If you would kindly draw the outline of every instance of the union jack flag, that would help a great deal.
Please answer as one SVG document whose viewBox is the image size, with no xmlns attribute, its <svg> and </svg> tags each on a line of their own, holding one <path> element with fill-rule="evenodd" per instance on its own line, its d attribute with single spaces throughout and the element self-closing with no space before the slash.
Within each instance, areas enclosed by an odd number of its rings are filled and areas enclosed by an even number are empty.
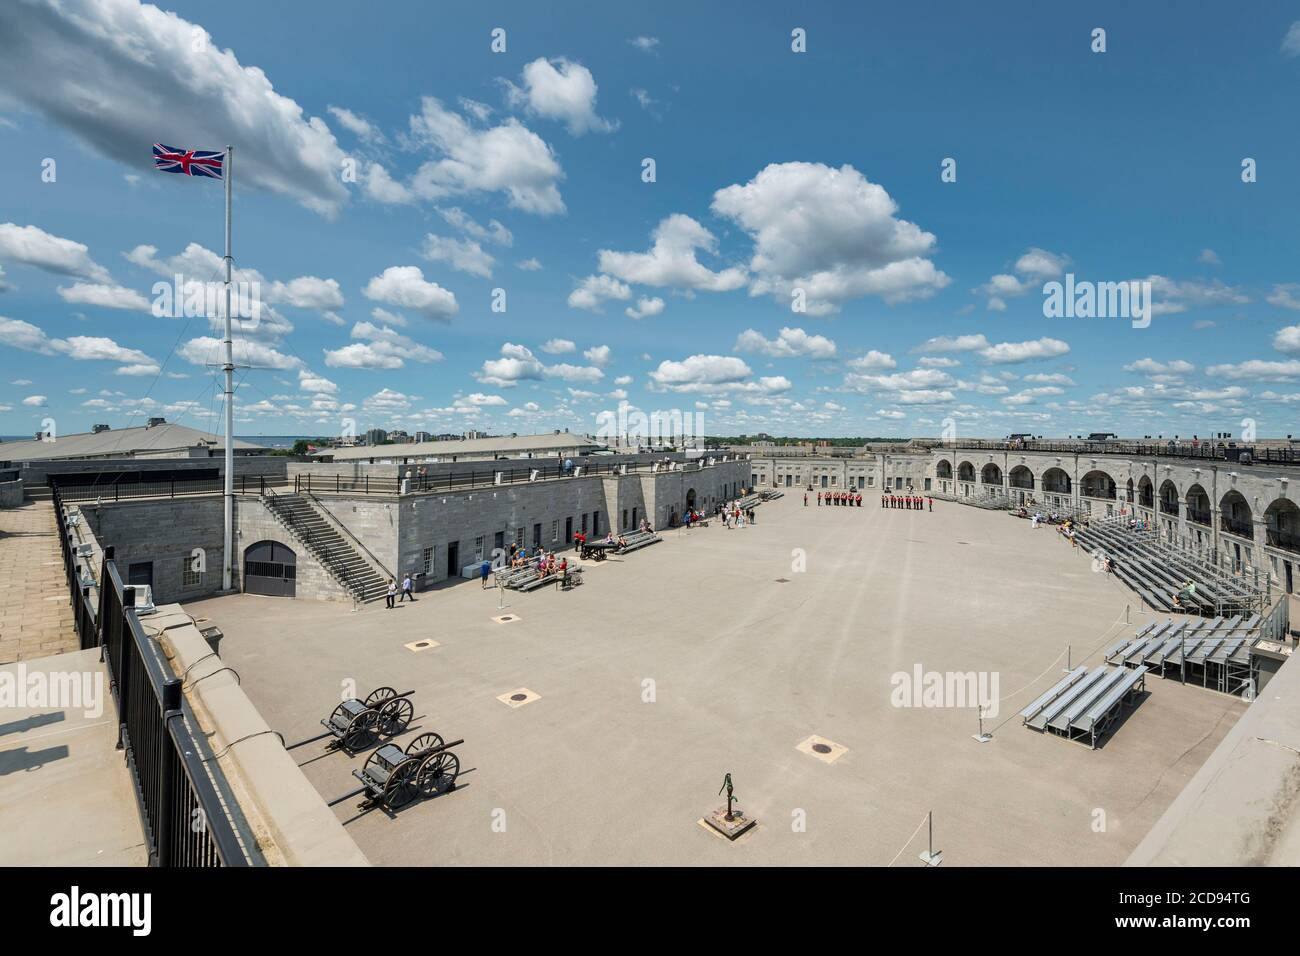
<svg viewBox="0 0 1300 956">
<path fill-rule="evenodd" d="M 222 179 L 223 173 L 224 151 L 179 150 L 162 144 L 153 144 L 154 168 L 165 172 Z"/>
</svg>

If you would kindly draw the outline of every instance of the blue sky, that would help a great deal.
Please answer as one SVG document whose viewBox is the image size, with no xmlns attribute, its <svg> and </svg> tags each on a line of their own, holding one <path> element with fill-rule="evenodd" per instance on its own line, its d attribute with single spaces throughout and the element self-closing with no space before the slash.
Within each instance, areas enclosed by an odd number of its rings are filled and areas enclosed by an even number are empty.
<svg viewBox="0 0 1300 956">
<path fill-rule="evenodd" d="M 1300 11 L 1293 4 L 1255 3 L 1248 18 L 1222 4 L 1094 4 L 1069 12 L 1029 3 L 912 5 L 848 11 L 844 4 L 564 4 L 551 13 L 530 4 L 314 3 L 308 18 L 295 3 L 166 4 L 14 1 L 0 11 L 0 434 L 30 434 L 48 418 L 65 434 L 104 420 L 120 428 L 154 414 L 220 430 L 219 357 L 208 318 L 154 315 L 155 282 L 220 278 L 222 185 L 153 171 L 150 145 L 236 150 L 235 259 L 263 309 L 237 336 L 237 434 L 337 434 L 348 422 L 437 432 L 595 430 L 597 413 L 620 407 L 701 412 L 709 434 L 904 435 L 1037 433 L 1238 434 L 1249 419 L 1262 437 L 1300 433 L 1300 289 L 1296 110 L 1300 81 Z M 1145 329 L 1124 318 L 1045 318 L 1042 285 L 1068 274 L 1093 282 L 1151 281 L 1155 314 Z M 806 52 L 791 51 L 794 29 L 806 30 Z M 1256 182 L 1241 181 L 1245 158 L 1256 161 Z M 940 179 L 946 158 L 956 160 L 956 182 Z M 495 28 L 505 30 L 505 53 L 491 50 Z M 642 182 L 645 158 L 655 160 L 655 182 Z"/>
</svg>

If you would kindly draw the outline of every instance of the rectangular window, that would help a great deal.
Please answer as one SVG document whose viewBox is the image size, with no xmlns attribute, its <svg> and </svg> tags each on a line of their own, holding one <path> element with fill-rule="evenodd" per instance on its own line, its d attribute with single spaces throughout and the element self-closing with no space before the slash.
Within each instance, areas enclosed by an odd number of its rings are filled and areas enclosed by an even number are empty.
<svg viewBox="0 0 1300 956">
<path fill-rule="evenodd" d="M 515 540 L 516 545 L 523 548 L 524 542 L 524 538 L 525 530 L 522 526 L 517 528 Z"/>
<path fill-rule="evenodd" d="M 425 574 L 429 574 L 433 568 L 434 551 L 434 547 L 425 547 L 422 552 L 422 569 Z"/>
<path fill-rule="evenodd" d="M 551 536 L 551 540 L 553 543 L 558 541 L 558 519 L 552 521 Z"/>
<path fill-rule="evenodd" d="M 628 526 L 628 509 L 623 509 L 621 514 L 622 520 L 621 529 L 626 530 Z"/>
<path fill-rule="evenodd" d="M 588 517 L 586 513 L 581 514 L 581 533 L 586 534 L 588 530 Z"/>
<path fill-rule="evenodd" d="M 203 573 L 192 568 L 192 559 L 187 558 L 184 562 L 182 577 L 182 587 L 188 588 L 201 586 Z"/>
<path fill-rule="evenodd" d="M 485 539 L 482 535 L 475 538 L 475 562 L 482 562 L 483 556 Z"/>
</svg>

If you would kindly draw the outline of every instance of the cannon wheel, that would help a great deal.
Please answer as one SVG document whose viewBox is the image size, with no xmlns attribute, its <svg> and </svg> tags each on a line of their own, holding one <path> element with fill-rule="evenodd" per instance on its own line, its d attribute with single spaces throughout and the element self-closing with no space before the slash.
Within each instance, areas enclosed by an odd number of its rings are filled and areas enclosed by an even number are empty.
<svg viewBox="0 0 1300 956">
<path fill-rule="evenodd" d="M 357 751 L 365 748 L 375 740 L 375 729 L 379 718 L 374 710 L 367 710 L 352 719 L 343 735 L 342 740 L 345 747 L 352 751 Z"/>
<path fill-rule="evenodd" d="M 426 758 L 420 765 L 418 780 L 420 790 L 429 795 L 440 794 L 454 789 L 456 777 L 459 773 L 459 759 L 453 752 L 443 751 Z"/>
<path fill-rule="evenodd" d="M 418 784 L 418 762 L 414 760 L 407 760 L 398 765 L 393 771 L 385 785 L 382 801 L 387 808 L 395 810 L 407 805 L 419 795 L 420 791 Z"/>
<path fill-rule="evenodd" d="M 414 710 L 412 702 L 404 697 L 389 700 L 379 708 L 378 717 L 378 728 L 382 734 L 389 737 L 396 736 L 406 729 L 414 715 Z"/>
<path fill-rule="evenodd" d="M 379 709 L 382 704 L 387 700 L 396 696 L 396 692 L 393 687 L 383 686 L 371 692 L 364 700 L 364 704 L 368 707 L 374 709 Z"/>
<path fill-rule="evenodd" d="M 408 755 L 422 751 L 442 746 L 444 742 L 443 738 L 439 735 L 435 733 L 426 733 L 417 737 L 406 747 L 405 751 Z"/>
</svg>

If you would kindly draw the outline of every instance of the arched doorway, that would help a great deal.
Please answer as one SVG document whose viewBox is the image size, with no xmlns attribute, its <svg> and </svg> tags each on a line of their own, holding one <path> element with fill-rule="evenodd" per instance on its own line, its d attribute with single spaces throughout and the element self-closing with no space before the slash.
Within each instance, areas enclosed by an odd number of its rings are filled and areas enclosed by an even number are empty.
<svg viewBox="0 0 1300 956">
<path fill-rule="evenodd" d="M 958 480 L 965 482 L 974 482 L 975 478 L 975 471 L 972 463 L 968 461 L 964 461 L 959 464 L 958 471 Z"/>
<path fill-rule="evenodd" d="M 1142 507 L 1150 509 L 1154 507 L 1154 488 L 1153 483 L 1150 477 L 1144 475 L 1139 479 L 1137 487 L 1138 495 L 1138 504 Z"/>
<path fill-rule="evenodd" d="M 267 540 L 258 542 L 244 549 L 244 592 L 273 596 L 294 597 L 296 580 L 296 552 L 281 543 Z"/>
<path fill-rule="evenodd" d="M 1116 496 L 1116 485 L 1112 476 L 1102 470 L 1092 470 L 1083 476 L 1081 483 L 1081 495 L 1090 498 L 1100 498 L 1114 500 Z"/>
<path fill-rule="evenodd" d="M 1042 479 L 1042 491 L 1053 494 L 1069 494 L 1071 490 L 1071 480 L 1069 474 L 1059 467 L 1053 467 L 1044 471 Z"/>
<path fill-rule="evenodd" d="M 1221 519 L 1221 530 L 1227 533 L 1246 538 L 1253 538 L 1254 532 L 1251 509 L 1245 497 L 1239 492 L 1235 490 L 1230 490 L 1222 496 L 1220 505 Z"/>
<path fill-rule="evenodd" d="M 1185 495 L 1186 509 L 1186 514 L 1189 521 L 1203 525 L 1209 525 L 1211 520 L 1210 502 L 1208 496 L 1201 485 L 1193 484 Z"/>
<path fill-rule="evenodd" d="M 952 479 L 952 465 L 947 459 L 941 459 L 936 464 L 936 477 L 940 479 Z"/>
<path fill-rule="evenodd" d="M 984 484 L 995 485 L 1001 485 L 1002 481 L 1002 475 L 1000 467 L 994 463 L 988 463 L 982 468 L 981 475 L 981 480 Z"/>
<path fill-rule="evenodd" d="M 1265 512 L 1266 533 L 1268 544 L 1273 547 L 1293 552 L 1300 553 L 1300 508 L 1291 500 L 1284 498 L 1278 498 L 1269 505 Z"/>
<path fill-rule="evenodd" d="M 1034 489 L 1034 476 L 1032 471 L 1025 465 L 1019 465 L 1012 468 L 1008 475 L 1010 488 L 1029 490 Z"/>
<path fill-rule="evenodd" d="M 1162 513 L 1177 516 L 1180 509 L 1179 494 L 1176 486 L 1171 480 L 1167 479 L 1160 485 L 1160 509 Z"/>
<path fill-rule="evenodd" d="M 695 490 L 691 488 L 686 492 L 686 510 L 691 511 L 695 510 L 696 494 Z"/>
</svg>

